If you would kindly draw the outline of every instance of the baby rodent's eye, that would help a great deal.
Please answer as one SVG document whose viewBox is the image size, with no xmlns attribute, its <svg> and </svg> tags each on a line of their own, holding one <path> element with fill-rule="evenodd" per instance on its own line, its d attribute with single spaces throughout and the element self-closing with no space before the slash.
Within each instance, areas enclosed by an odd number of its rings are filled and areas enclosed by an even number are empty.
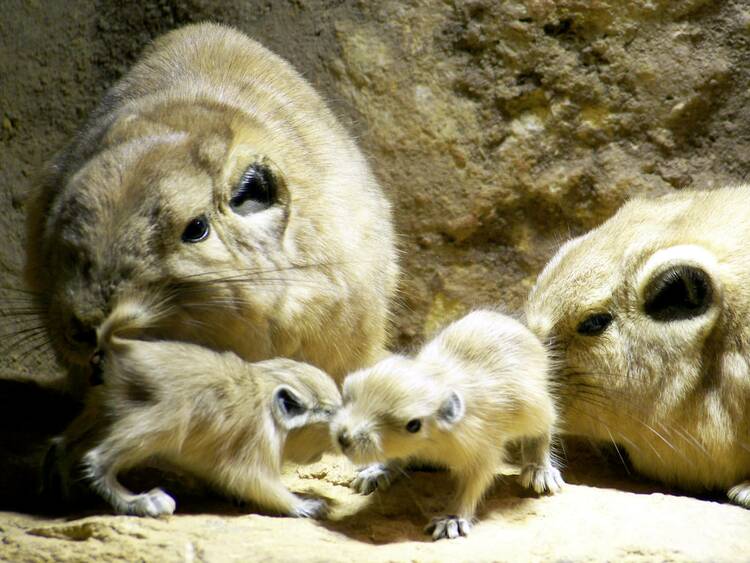
<svg viewBox="0 0 750 563">
<path fill-rule="evenodd" d="M 406 430 L 411 433 L 418 433 L 421 428 L 421 421 L 418 419 L 411 419 L 406 425 Z"/>
<path fill-rule="evenodd" d="M 267 209 L 277 201 L 277 182 L 271 170 L 268 166 L 256 163 L 247 168 L 240 179 L 236 188 L 230 200 L 230 206 L 237 214 L 246 215 Z"/>
<path fill-rule="evenodd" d="M 609 313 L 595 313 L 585 318 L 577 327 L 578 334 L 589 336 L 597 336 L 603 333 L 604 331 L 609 325 L 613 319 L 613 316 Z"/>
<path fill-rule="evenodd" d="M 196 243 L 206 239 L 210 231 L 209 222 L 205 215 L 200 215 L 190 221 L 183 232 L 182 237 L 183 242 L 192 243 Z"/>
</svg>

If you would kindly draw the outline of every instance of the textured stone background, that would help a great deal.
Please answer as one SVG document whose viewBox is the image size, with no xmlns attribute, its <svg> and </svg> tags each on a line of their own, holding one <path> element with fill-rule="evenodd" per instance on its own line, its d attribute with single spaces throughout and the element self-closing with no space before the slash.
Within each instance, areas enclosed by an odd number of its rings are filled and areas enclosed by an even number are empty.
<svg viewBox="0 0 750 563">
<path fill-rule="evenodd" d="M 396 321 L 395 346 L 410 345 L 442 322 L 477 304 L 502 303 L 510 312 L 519 309 L 533 279 L 560 241 L 602 222 L 630 195 L 740 182 L 750 170 L 750 7 L 745 0 L 575 0 L 447 1 L 235 0 L 59 1 L 3 0 L 0 15 L 0 201 L 6 212 L 0 215 L 0 286 L 17 288 L 23 248 L 23 200 L 37 167 L 70 137 L 103 92 L 132 63 L 148 40 L 173 27 L 209 18 L 235 25 L 291 61 L 325 96 L 361 142 L 394 205 L 404 253 L 405 279 Z M 598 526 L 620 507 L 664 516 L 665 520 L 631 529 L 633 551 L 606 550 L 610 536 L 592 537 L 588 550 L 515 551 L 506 547 L 500 559 L 528 552 L 533 557 L 605 558 L 638 557 L 640 537 L 648 545 L 652 526 L 668 528 L 669 513 L 686 527 L 685 513 L 701 524 L 729 519 L 726 538 L 708 537 L 709 547 L 658 551 L 664 559 L 747 557 L 750 532 L 750 512 L 686 498 L 631 497 L 613 492 L 607 497 L 578 497 L 576 513 L 590 511 Z M 8 376 L 41 379 L 58 373 L 48 352 L 16 334 L 34 322 L 5 317 L 0 330 L 0 371 Z M 0 519 L 0 534 L 17 529 L 25 541 L 2 540 L 15 561 L 53 543 L 67 538 L 88 546 L 141 532 L 111 532 L 108 524 L 80 524 L 81 532 L 32 532 Z M 456 556 L 456 551 L 414 551 L 406 544 L 359 554 L 364 558 Z M 312 524 L 272 520 L 270 528 L 308 530 L 319 546 L 335 545 L 340 537 Z M 552 499 L 538 502 L 542 521 L 556 510 Z M 501 536 L 508 541 L 540 541 L 525 527 L 520 536 Z M 486 545 L 475 556 L 484 560 L 495 557 Z M 171 527 L 149 522 L 143 530 Z M 13 292 L 5 292 L 5 304 L 11 308 Z M 688 528 L 684 546 L 696 541 Z M 643 560 L 657 553 L 644 547 Z M 258 523 L 252 518 L 243 521 L 251 529 Z M 189 559 L 181 550 L 172 558 Z M 576 521 L 586 531 L 587 520 Z"/>
</svg>

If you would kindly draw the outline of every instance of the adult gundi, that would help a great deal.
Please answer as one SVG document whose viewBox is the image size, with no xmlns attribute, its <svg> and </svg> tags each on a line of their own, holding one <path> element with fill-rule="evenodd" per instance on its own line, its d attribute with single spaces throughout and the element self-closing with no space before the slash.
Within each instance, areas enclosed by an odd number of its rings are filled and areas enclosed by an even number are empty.
<svg viewBox="0 0 750 563">
<path fill-rule="evenodd" d="M 529 327 L 552 348 L 559 362 L 553 378 L 559 383 L 562 430 L 571 433 L 614 442 L 626 450 L 635 468 L 647 476 L 691 490 L 722 489 L 734 503 L 750 508 L 750 311 L 749 186 L 739 186 L 710 191 L 686 191 L 654 199 L 634 199 L 622 207 L 616 215 L 594 230 L 564 244 L 542 272 L 529 296 L 526 312 Z"/>
</svg>

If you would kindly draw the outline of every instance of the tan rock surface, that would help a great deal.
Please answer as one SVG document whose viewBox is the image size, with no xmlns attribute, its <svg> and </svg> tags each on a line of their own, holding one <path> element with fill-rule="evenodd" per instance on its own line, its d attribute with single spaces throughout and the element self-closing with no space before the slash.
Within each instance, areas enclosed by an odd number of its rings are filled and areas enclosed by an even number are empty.
<svg viewBox="0 0 750 563">
<path fill-rule="evenodd" d="M 130 65 L 150 39 L 174 26 L 209 18 L 238 26 L 292 62 L 321 90 L 359 138 L 394 203 L 404 251 L 405 275 L 394 346 L 410 345 L 445 321 L 480 303 L 500 303 L 516 311 L 534 278 L 559 241 L 603 221 L 630 195 L 736 182 L 750 175 L 750 7 L 745 0 L 598 0 L 584 3 L 577 0 L 393 0 L 340 2 L 332 0 L 150 0 L 128 3 L 115 0 L 52 2 L 5 0 L 0 11 L 0 203 L 5 211 L 0 217 L 0 286 L 18 288 L 23 244 L 23 202 L 36 169 L 74 133 L 104 90 Z M 597 476 L 584 461 L 567 478 L 593 486 L 571 486 L 560 497 L 518 500 L 522 491 L 513 485 L 497 485 L 490 498 L 483 521 L 468 540 L 432 544 L 420 531 L 426 515 L 438 510 L 448 493 L 445 476 L 421 473 L 388 493 L 363 501 L 343 488 L 344 468 L 336 461 L 317 479 L 309 467 L 289 475 L 296 489 L 322 492 L 340 503 L 330 524 L 239 514 L 232 508 L 180 502 L 180 508 L 195 512 L 157 521 L 99 515 L 65 520 L 4 513 L 0 516 L 0 560 L 239 560 L 256 559 L 381 560 L 747 560 L 750 556 L 750 512 L 712 501 L 653 493 L 654 487 L 607 474 Z M 68 409 L 51 417 L 54 408 L 1 386 L 0 493 L 31 490 L 36 477 L 23 468 L 24 459 L 38 455 L 30 445 L 62 424 Z M 1 322 L 0 370 L 7 379 L 55 380 L 60 373 L 42 339 L 23 332 L 35 324 L 33 316 L 7 313 L 17 305 L 15 291 L 0 292 L 5 315 Z"/>
<path fill-rule="evenodd" d="M 453 541 L 432 542 L 421 530 L 428 517 L 439 513 L 452 491 L 452 481 L 443 473 L 414 472 L 387 491 L 366 498 L 352 493 L 346 486 L 353 468 L 341 458 L 330 457 L 317 465 L 287 470 L 286 480 L 295 491 L 325 496 L 335 505 L 330 521 L 319 522 L 241 513 L 230 505 L 206 502 L 178 504 L 178 515 L 157 520 L 118 516 L 88 516 L 54 520 L 5 512 L 0 519 L 0 558 L 9 561 L 158 561 L 163 562 L 276 560 L 281 561 L 639 561 L 745 561 L 750 553 L 750 511 L 716 502 L 660 493 L 639 484 L 635 493 L 602 486 L 571 485 L 555 497 L 534 498 L 518 487 L 510 476 L 500 480 L 485 503 L 482 518 L 469 537 Z"/>
</svg>

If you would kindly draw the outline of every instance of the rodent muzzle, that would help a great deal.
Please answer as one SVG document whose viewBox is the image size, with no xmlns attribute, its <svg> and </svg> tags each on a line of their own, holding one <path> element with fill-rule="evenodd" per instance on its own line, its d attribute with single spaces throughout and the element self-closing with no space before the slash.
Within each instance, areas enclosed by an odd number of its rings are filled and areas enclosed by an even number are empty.
<svg viewBox="0 0 750 563">
<path fill-rule="evenodd" d="M 343 452 L 344 451 L 351 447 L 352 442 L 350 437 L 347 432 L 342 430 L 342 431 L 338 433 L 337 440 Z"/>
<path fill-rule="evenodd" d="M 76 358 L 82 363 L 86 363 L 91 357 L 95 351 L 97 346 L 97 336 L 96 327 L 91 323 L 82 320 L 73 313 L 66 324 L 63 334 L 64 340 L 68 348 L 67 352 Z"/>
<path fill-rule="evenodd" d="M 90 325 L 81 321 L 78 317 L 73 316 L 68 325 L 66 332 L 66 338 L 70 344 L 77 347 L 86 346 L 95 347 L 97 339 L 96 330 Z"/>
</svg>

